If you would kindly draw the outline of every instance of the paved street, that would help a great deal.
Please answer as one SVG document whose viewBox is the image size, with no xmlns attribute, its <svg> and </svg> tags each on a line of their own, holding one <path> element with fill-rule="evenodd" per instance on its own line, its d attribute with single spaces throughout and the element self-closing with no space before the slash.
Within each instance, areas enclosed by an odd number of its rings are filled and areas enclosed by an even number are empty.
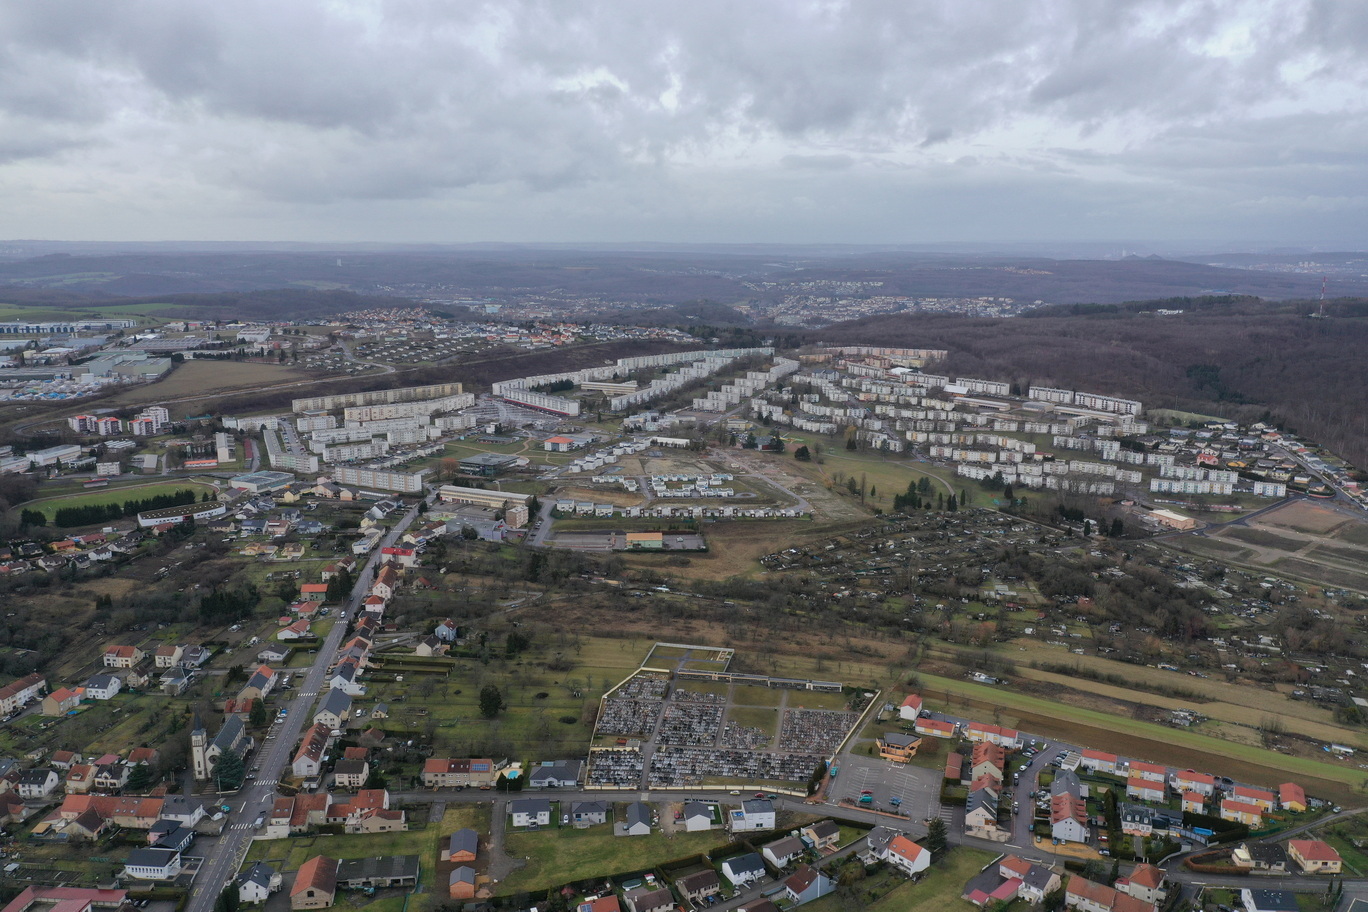
<svg viewBox="0 0 1368 912">
<path fill-rule="evenodd" d="M 418 515 L 414 506 L 376 547 L 360 573 L 352 595 L 319 650 L 315 662 L 302 677 L 296 671 L 294 696 L 285 705 L 289 714 L 283 719 L 277 718 L 249 763 L 249 770 L 257 770 L 261 778 L 247 781 L 238 793 L 222 802 L 232 806 L 223 834 L 214 842 L 205 841 L 204 861 L 186 906 L 186 912 L 211 912 L 220 893 L 236 873 L 257 831 L 256 819 L 269 811 L 276 796 L 275 783 L 290 762 L 295 745 L 312 714 L 311 710 L 324 683 L 327 672 L 349 626 L 368 590 L 383 548 L 393 545 Z"/>
</svg>

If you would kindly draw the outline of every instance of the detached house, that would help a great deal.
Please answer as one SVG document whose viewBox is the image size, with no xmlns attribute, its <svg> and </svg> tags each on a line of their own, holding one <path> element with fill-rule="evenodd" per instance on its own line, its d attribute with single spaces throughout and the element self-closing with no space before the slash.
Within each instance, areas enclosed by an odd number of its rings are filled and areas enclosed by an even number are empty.
<svg viewBox="0 0 1368 912">
<path fill-rule="evenodd" d="M 105 651 L 103 657 L 105 667 L 114 668 L 131 669 L 144 658 L 145 652 L 137 646 L 125 645 L 111 645 Z"/>
<path fill-rule="evenodd" d="M 913 877 L 928 869 L 931 863 L 931 853 L 905 835 L 899 834 L 889 841 L 885 853 L 884 860 L 907 876 Z"/>
<path fill-rule="evenodd" d="M 42 711 L 45 716 L 61 716 L 77 708 L 80 702 L 79 693 L 64 687 L 56 690 L 44 697 L 42 701 Z"/>
<path fill-rule="evenodd" d="M 1325 842 L 1318 840 L 1292 839 L 1287 844 L 1287 853 L 1289 858 L 1296 862 L 1303 872 L 1309 874 L 1336 874 L 1341 873 L 1342 860 L 1337 850 Z"/>
<path fill-rule="evenodd" d="M 527 827 L 535 824 L 539 826 L 549 825 L 551 817 L 551 803 L 545 799 L 531 798 L 513 800 L 509 805 L 509 812 L 513 827 Z"/>
<path fill-rule="evenodd" d="M 915 722 L 921 712 L 923 704 L 922 698 L 918 695 L 913 694 L 905 698 L 899 709 L 899 716 L 902 720 Z"/>
</svg>

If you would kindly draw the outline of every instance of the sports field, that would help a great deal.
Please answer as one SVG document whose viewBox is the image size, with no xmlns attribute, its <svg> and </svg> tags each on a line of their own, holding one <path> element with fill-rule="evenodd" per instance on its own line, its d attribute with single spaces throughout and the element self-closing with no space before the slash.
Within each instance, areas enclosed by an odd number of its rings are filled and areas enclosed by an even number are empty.
<svg viewBox="0 0 1368 912">
<path fill-rule="evenodd" d="M 121 504 L 127 500 L 142 499 L 174 493 L 179 490 L 192 489 L 201 495 L 206 492 L 215 495 L 218 489 L 212 484 L 184 479 L 177 479 L 143 484 L 122 485 L 37 499 L 21 505 L 22 509 L 38 510 L 43 512 L 49 523 L 53 522 L 57 510 L 62 508 L 114 504 Z"/>
</svg>

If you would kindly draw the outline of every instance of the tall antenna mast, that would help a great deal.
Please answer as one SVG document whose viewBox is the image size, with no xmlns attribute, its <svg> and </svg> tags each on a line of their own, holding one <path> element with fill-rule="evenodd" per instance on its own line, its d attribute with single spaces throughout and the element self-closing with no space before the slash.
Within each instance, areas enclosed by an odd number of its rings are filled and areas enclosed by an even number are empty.
<svg viewBox="0 0 1368 912">
<path fill-rule="evenodd" d="M 1328 277 L 1323 275 L 1322 283 L 1322 287 L 1320 295 L 1319 316 L 1324 319 L 1325 316 L 1325 301 L 1326 285 Z"/>
</svg>

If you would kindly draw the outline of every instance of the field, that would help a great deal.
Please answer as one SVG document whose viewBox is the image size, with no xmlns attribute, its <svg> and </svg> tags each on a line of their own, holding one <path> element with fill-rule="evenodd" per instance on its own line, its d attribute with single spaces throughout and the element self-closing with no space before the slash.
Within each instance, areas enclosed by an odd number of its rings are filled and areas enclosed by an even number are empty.
<svg viewBox="0 0 1368 912">
<path fill-rule="evenodd" d="M 238 390 L 250 389 L 308 379 L 317 380 L 317 376 L 304 371 L 269 364 L 200 360 L 190 360 L 178 366 L 167 377 L 154 383 L 140 385 L 116 394 L 100 404 L 112 407 L 137 406 L 151 404 L 167 404 L 169 408 L 174 400 L 187 397 L 210 397 Z M 190 407 L 171 410 L 178 414 L 201 414 L 202 408 Z"/>
<path fill-rule="evenodd" d="M 856 907 L 877 912 L 902 912 L 913 909 L 970 911 L 977 908 L 961 898 L 965 883 L 995 858 L 994 853 L 960 847 L 950 852 L 944 860 L 933 865 L 920 882 L 914 884 L 900 874 L 887 869 L 852 886 L 856 902 L 853 907 L 848 898 L 838 892 L 805 905 L 812 912 L 833 912 Z"/>
<path fill-rule="evenodd" d="M 569 827 L 556 827 L 535 832 L 510 832 L 505 838 L 505 851 L 515 859 L 526 859 L 526 864 L 508 876 L 498 889 L 500 893 L 542 890 L 568 882 L 595 876 L 625 873 L 647 869 L 657 864 L 700 854 L 727 843 L 729 838 L 723 830 L 669 835 L 654 830 L 649 836 L 615 837 L 610 824 L 580 830 Z"/>
<path fill-rule="evenodd" d="M 50 524 L 53 520 L 56 512 L 60 508 L 116 504 L 129 500 L 150 498 L 159 495 L 172 494 L 179 490 L 193 489 L 199 492 L 217 493 L 218 488 L 212 484 L 184 479 L 116 486 L 93 490 L 36 499 L 23 504 L 22 508 L 42 511 Z"/>
<path fill-rule="evenodd" d="M 1170 538 L 1164 543 L 1177 549 L 1279 573 L 1323 585 L 1368 592 L 1368 526 L 1357 517 L 1323 504 L 1306 501 L 1292 501 L 1239 525 L 1228 525 L 1202 536 L 1191 534 Z"/>
<path fill-rule="evenodd" d="M 1365 777 L 1360 769 L 1279 754 L 1254 746 L 1225 741 L 1197 733 L 1062 704 L 997 687 L 923 674 L 923 695 L 948 712 L 974 717 L 1001 718 L 1002 724 L 1011 724 L 1031 734 L 1062 739 L 1068 743 L 1107 750 L 1120 755 L 1167 763 L 1183 768 L 1201 769 L 1247 782 L 1275 785 L 1293 776 L 1311 794 L 1342 801 L 1359 794 Z"/>
</svg>

